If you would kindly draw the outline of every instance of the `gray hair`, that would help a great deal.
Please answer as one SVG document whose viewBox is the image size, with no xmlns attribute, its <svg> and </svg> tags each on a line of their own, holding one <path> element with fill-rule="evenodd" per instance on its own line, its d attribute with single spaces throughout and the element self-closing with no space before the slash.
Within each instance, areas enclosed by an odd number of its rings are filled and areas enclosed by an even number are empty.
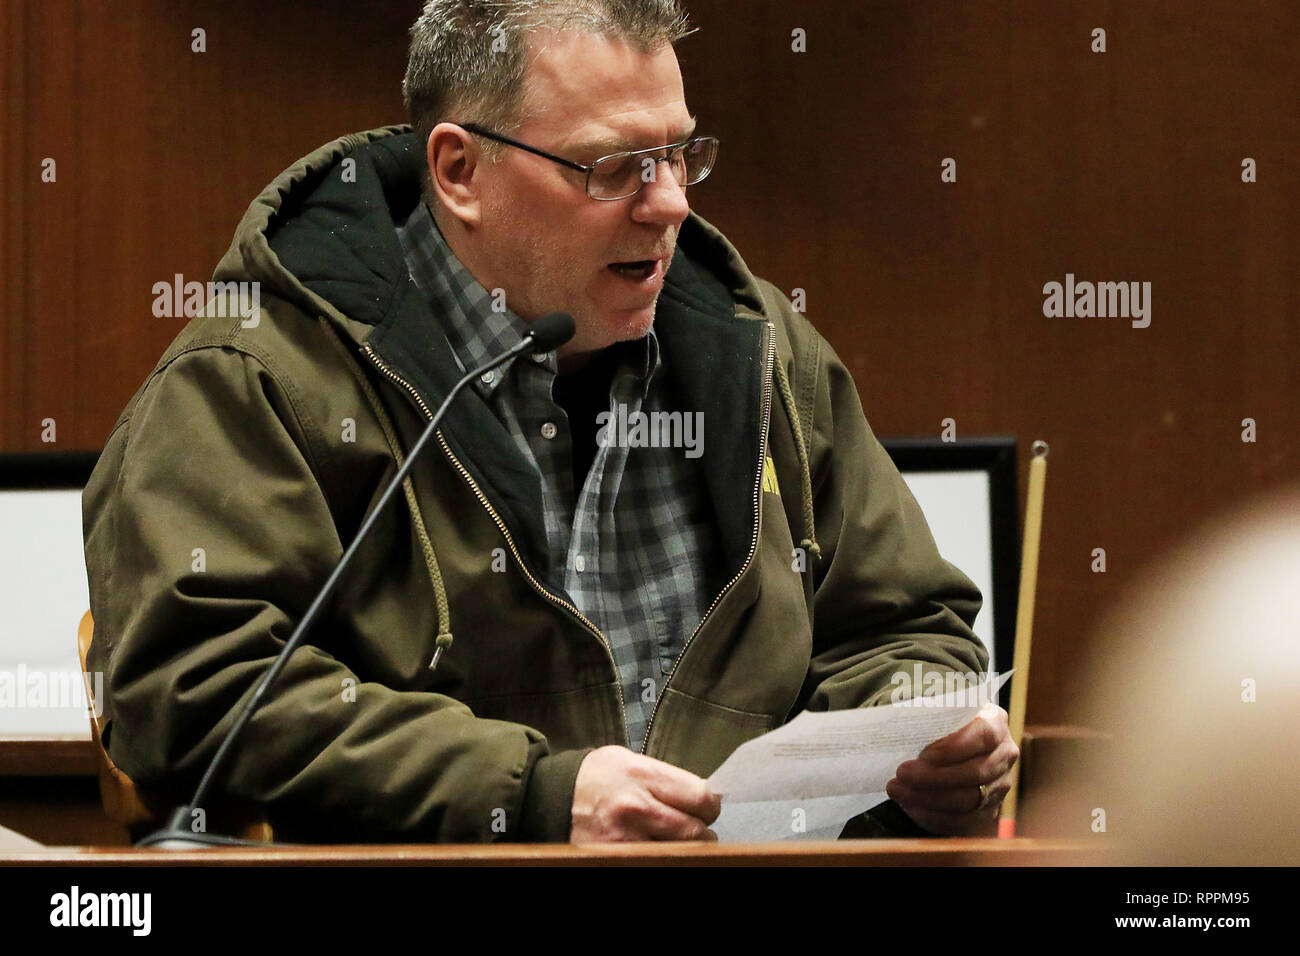
<svg viewBox="0 0 1300 956">
<path fill-rule="evenodd" d="M 424 143 L 436 125 L 443 121 L 477 122 L 505 133 L 513 132 L 530 117 L 525 88 L 527 37 L 534 29 L 569 30 L 623 40 L 650 54 L 665 44 L 673 45 L 695 31 L 676 0 L 428 0 L 413 27 L 402 93 L 411 123 Z M 485 139 L 481 145 L 486 159 L 495 162 L 504 146 Z M 427 168 L 422 179 L 428 193 Z"/>
</svg>

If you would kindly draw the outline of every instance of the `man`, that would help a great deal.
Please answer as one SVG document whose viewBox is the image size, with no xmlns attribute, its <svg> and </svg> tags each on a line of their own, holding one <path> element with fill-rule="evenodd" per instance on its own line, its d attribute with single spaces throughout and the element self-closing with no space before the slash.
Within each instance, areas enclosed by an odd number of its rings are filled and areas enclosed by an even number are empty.
<svg viewBox="0 0 1300 956">
<path fill-rule="evenodd" d="M 688 32 L 674 0 L 527 0 L 493 3 L 431 0 L 413 30 L 405 90 L 414 125 L 346 136 L 306 157 L 271 184 L 249 209 L 215 279 L 259 283 L 261 309 L 255 318 L 200 316 L 180 335 L 123 413 L 85 495 L 86 546 L 96 633 L 90 662 L 107 673 L 106 745 L 115 762 L 147 792 L 183 797 L 390 477 L 454 382 L 554 310 L 573 314 L 577 335 L 542 362 L 519 359 L 459 395 L 394 507 L 383 513 L 327 611 L 247 728 L 221 782 L 226 797 L 262 806 L 279 834 L 302 840 L 542 840 L 709 839 L 721 803 L 703 780 L 737 746 L 800 712 L 887 703 L 897 671 L 983 671 L 988 656 L 970 630 L 981 599 L 968 580 L 939 557 L 919 509 L 867 426 L 850 376 L 826 343 L 772 285 L 754 277 L 724 237 L 688 209 L 685 188 L 709 173 L 716 144 L 696 137 L 672 45 Z M 886 803 L 859 832 L 986 832 L 1016 756 L 1002 711 L 995 709 L 901 768 Z M 656 441 L 635 422 L 679 423 Z"/>
</svg>

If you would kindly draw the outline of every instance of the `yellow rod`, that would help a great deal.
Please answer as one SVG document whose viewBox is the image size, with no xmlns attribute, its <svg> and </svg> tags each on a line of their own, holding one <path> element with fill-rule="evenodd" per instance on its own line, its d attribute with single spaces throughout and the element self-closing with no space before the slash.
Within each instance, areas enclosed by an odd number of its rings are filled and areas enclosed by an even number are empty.
<svg viewBox="0 0 1300 956">
<path fill-rule="evenodd" d="M 1048 446 L 1044 441 L 1034 441 L 1030 464 L 1014 652 L 1014 670 L 1009 715 L 1010 732 L 1018 749 L 1022 743 L 1029 681 L 1032 632 L 1040 544 Z M 1019 760 L 1014 768 L 1012 785 L 1001 807 L 998 831 L 999 837 L 1014 838 L 1020 764 Z"/>
</svg>

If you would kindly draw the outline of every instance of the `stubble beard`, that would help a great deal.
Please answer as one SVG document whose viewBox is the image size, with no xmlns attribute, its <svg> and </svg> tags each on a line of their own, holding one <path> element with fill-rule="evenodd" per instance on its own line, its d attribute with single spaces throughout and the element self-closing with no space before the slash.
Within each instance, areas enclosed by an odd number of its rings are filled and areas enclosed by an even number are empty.
<svg viewBox="0 0 1300 956">
<path fill-rule="evenodd" d="M 581 276 L 589 264 L 573 259 L 556 259 L 547 253 L 554 245 L 554 240 L 535 231 L 530 221 L 516 213 L 512 204 L 494 205 L 494 218 L 503 235 L 513 238 L 498 248 L 497 261 L 498 274 L 516 276 L 518 302 L 506 291 L 506 306 L 527 322 L 554 311 L 568 312 L 574 318 L 577 334 L 571 344 L 583 352 L 602 349 L 616 342 L 643 338 L 652 326 L 658 297 L 651 303 L 649 318 L 613 317 L 608 314 L 593 314 L 591 303 L 563 300 L 578 297 L 579 293 L 568 293 L 562 284 L 555 281 L 557 277 Z"/>
</svg>

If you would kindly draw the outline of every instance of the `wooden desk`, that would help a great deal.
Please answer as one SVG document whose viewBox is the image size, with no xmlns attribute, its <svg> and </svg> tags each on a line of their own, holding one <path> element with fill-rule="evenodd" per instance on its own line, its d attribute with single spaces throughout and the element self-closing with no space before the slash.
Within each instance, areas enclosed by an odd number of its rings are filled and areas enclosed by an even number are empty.
<svg viewBox="0 0 1300 956">
<path fill-rule="evenodd" d="M 782 842 L 762 844 L 669 843 L 608 844 L 596 847 L 549 844 L 469 845 L 350 845 L 204 849 L 176 851 L 111 847 L 47 847 L 37 852 L 0 852 L 0 866 L 150 867 L 159 866 L 420 866 L 461 865 L 488 866 L 587 866 L 604 864 L 659 866 L 767 866 L 1094 866 L 1109 863 L 1109 843 L 1103 836 L 1090 840 L 1030 839 L 1003 840 L 979 838 Z"/>
<path fill-rule="evenodd" d="M 64 776 L 96 777 L 98 767 L 96 746 L 88 734 L 76 737 L 16 737 L 0 738 L 0 777 L 37 776 L 47 777 Z"/>
<path fill-rule="evenodd" d="M 102 808 L 97 777 L 98 761 L 96 746 L 88 734 L 83 738 L 0 738 L 0 824 L 45 844 L 83 844 L 129 846 L 130 842 L 126 829 L 108 818 Z"/>
<path fill-rule="evenodd" d="M 1047 848 L 1072 845 L 1052 838 L 1075 839 L 1080 847 L 1093 847 L 1090 808 L 1097 805 L 1094 795 L 1078 781 L 1071 782 L 1075 767 L 1083 765 L 1094 748 L 1106 745 L 1105 738 L 1083 727 L 1028 725 L 1023 742 L 1019 834 L 1033 839 L 1014 841 L 1024 849 L 1008 850 L 1004 844 L 986 851 L 973 842 L 970 850 L 958 850 L 959 841 L 834 841 L 825 845 L 838 848 L 833 855 L 851 852 L 853 863 L 898 865 L 921 853 L 920 866 L 965 862 L 966 853 L 995 853 L 997 865 L 1056 851 Z M 130 848 L 126 830 L 106 817 L 99 802 L 96 747 L 90 739 L 0 739 L 0 824 L 48 845 L 93 844 L 102 850 Z M 482 851 L 484 847 L 402 847 L 403 852 L 419 852 L 419 865 L 461 861 L 448 852 Z M 731 857 L 754 853 L 752 846 L 744 850 L 712 850 L 720 863 L 735 862 Z M 812 844 L 773 844 L 773 850 L 783 861 L 795 849 Z M 662 844 L 646 844 L 657 849 L 651 856 L 669 863 Z M 1048 781 L 1068 784 L 1046 799 Z M 391 856 L 399 848 L 388 845 L 384 862 L 402 864 Z M 530 855 L 541 849 L 515 848 L 515 855 Z M 212 851 L 204 851 L 204 862 L 225 862 L 212 856 Z M 861 862 L 857 857 L 877 853 L 884 854 Z M 864 849 L 858 844 L 868 842 L 881 849 Z M 97 865 L 80 856 L 77 865 Z M 324 852 L 326 848 L 312 848 L 311 854 Z M 890 853 L 901 854 L 898 860 L 889 858 Z M 593 855 L 590 861 L 607 858 Z"/>
</svg>

